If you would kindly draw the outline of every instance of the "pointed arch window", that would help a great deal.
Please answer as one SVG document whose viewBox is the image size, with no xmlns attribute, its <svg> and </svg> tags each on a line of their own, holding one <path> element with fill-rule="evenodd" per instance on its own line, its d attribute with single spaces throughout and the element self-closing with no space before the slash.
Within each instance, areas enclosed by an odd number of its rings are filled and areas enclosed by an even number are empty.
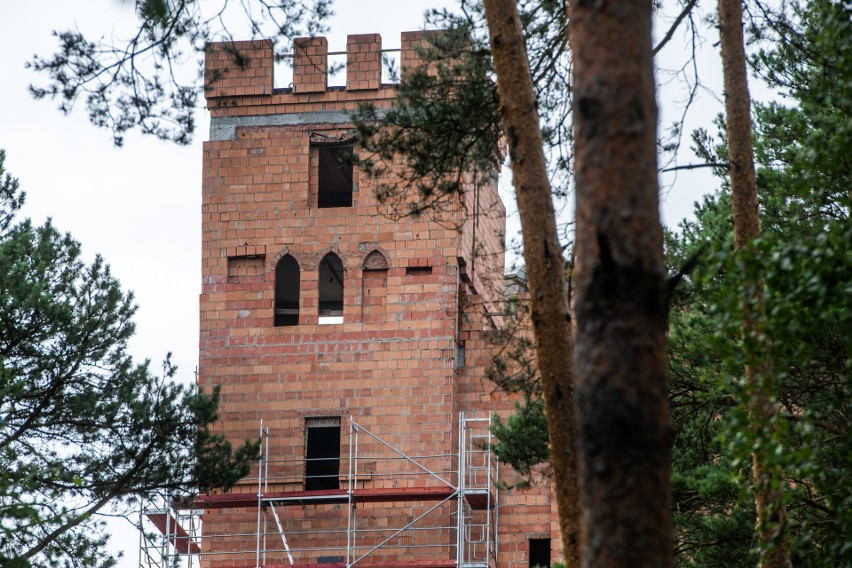
<svg viewBox="0 0 852 568">
<path fill-rule="evenodd" d="M 319 323 L 343 323 L 344 273 L 343 263 L 335 253 L 327 253 L 320 262 L 319 271 Z"/>
<path fill-rule="evenodd" d="M 298 325 L 299 321 L 300 279 L 300 271 L 299 266 L 295 258 L 288 254 L 278 261 L 275 271 L 275 293 L 274 326 L 289 326 Z"/>
</svg>

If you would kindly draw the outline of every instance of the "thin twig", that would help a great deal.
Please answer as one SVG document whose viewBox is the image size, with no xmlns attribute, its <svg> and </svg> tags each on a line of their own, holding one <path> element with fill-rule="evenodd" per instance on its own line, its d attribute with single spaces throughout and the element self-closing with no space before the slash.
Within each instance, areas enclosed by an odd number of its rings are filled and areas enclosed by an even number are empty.
<svg viewBox="0 0 852 568">
<path fill-rule="evenodd" d="M 697 3 L 697 0 L 690 0 L 671 25 L 666 34 L 657 45 L 653 48 L 652 55 L 656 56 L 657 53 L 671 40 L 676 29 L 689 14 Z"/>
<path fill-rule="evenodd" d="M 697 164 L 691 164 L 679 166 L 675 166 L 667 168 L 660 170 L 661 173 L 674 171 L 681 170 L 689 170 L 705 168 L 713 168 L 718 167 L 723 168 L 728 171 L 729 167 L 729 164 L 725 162 L 709 162 L 711 163 Z"/>
</svg>

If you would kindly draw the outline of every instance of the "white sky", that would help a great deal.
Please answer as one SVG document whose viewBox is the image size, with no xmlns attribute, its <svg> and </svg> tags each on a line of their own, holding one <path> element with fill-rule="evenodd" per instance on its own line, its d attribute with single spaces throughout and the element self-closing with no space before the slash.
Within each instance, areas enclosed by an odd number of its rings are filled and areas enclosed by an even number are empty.
<svg viewBox="0 0 852 568">
<path fill-rule="evenodd" d="M 50 101 L 33 101 L 26 90 L 28 83 L 41 81 L 23 66 L 34 54 L 49 55 L 57 43 L 50 33 L 77 25 L 81 30 L 106 35 L 131 28 L 133 3 L 109 0 L 81 3 L 64 0 L 4 1 L 0 13 L 0 148 L 7 149 L 6 169 L 19 179 L 28 196 L 24 214 L 41 224 L 49 215 L 60 230 L 70 232 L 82 244 L 85 257 L 102 254 L 126 289 L 133 290 L 140 308 L 136 318 L 137 334 L 130 346 L 138 359 L 150 358 L 156 364 L 171 350 L 182 378 L 191 381 L 198 357 L 198 297 L 200 287 L 201 144 L 207 137 L 209 114 L 198 110 L 195 143 L 184 148 L 129 133 L 121 150 L 112 147 L 110 132 L 91 126 L 82 108 L 64 117 Z M 345 49 L 345 34 L 381 32 L 385 47 L 399 48 L 399 31 L 422 29 L 423 10 L 443 3 L 424 0 L 337 0 L 329 43 L 332 51 Z M 662 176 L 664 220 L 673 224 L 691 211 L 691 203 L 715 188 L 716 182 L 703 172 L 682 172 L 677 176 Z M 668 125 L 680 116 L 683 97 L 680 86 L 672 85 L 657 93 L 661 104 L 661 125 Z M 710 39 L 700 56 L 700 70 L 705 84 L 717 93 L 721 93 L 719 63 Z M 686 130 L 709 123 L 721 106 L 709 92 L 701 91 Z M 136 565 L 136 535 L 121 533 L 114 546 L 127 552 L 123 567 Z M 682 34 L 677 34 L 672 46 L 663 55 L 661 67 L 685 57 Z M 686 155 L 679 162 L 696 161 Z M 515 204 L 506 203 L 511 213 Z"/>
</svg>

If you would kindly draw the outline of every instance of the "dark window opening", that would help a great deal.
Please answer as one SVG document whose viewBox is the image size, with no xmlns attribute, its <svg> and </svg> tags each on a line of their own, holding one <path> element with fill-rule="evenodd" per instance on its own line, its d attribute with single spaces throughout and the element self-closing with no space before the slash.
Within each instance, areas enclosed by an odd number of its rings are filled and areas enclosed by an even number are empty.
<svg viewBox="0 0 852 568">
<path fill-rule="evenodd" d="M 551 558 L 550 554 L 551 550 L 551 539 L 547 538 L 539 538 L 535 539 L 529 539 L 529 566 L 532 567 L 540 566 L 549 568 L 551 563 Z"/>
<path fill-rule="evenodd" d="M 428 276 L 432 274 L 432 267 L 428 266 L 411 266 L 406 268 L 406 276 Z"/>
<path fill-rule="evenodd" d="M 339 489 L 341 436 L 339 418 L 306 419 L 306 451 L 305 490 Z"/>
<path fill-rule="evenodd" d="M 318 203 L 319 208 L 352 207 L 353 189 L 353 148 L 350 144 L 346 146 L 317 146 L 318 156 L 318 177 L 317 181 Z"/>
<path fill-rule="evenodd" d="M 344 290 L 344 271 L 342 262 L 336 254 L 329 253 L 322 259 L 319 269 L 319 313 L 320 323 L 342 323 Z"/>
<path fill-rule="evenodd" d="M 459 275 L 462 282 L 466 283 L 470 283 L 470 276 L 467 270 L 467 264 L 466 260 L 462 257 L 457 257 L 458 264 L 459 270 Z"/>
<path fill-rule="evenodd" d="M 274 326 L 287 326 L 298 325 L 299 319 L 300 277 L 300 271 L 297 261 L 290 255 L 286 255 L 277 263 L 275 273 L 275 291 Z"/>
</svg>

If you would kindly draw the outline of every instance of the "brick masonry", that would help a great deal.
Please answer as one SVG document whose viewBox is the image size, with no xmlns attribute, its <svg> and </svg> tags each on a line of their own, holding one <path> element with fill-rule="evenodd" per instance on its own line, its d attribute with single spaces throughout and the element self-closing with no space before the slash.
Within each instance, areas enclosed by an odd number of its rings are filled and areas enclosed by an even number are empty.
<svg viewBox="0 0 852 568">
<path fill-rule="evenodd" d="M 302 465 L 295 465 L 305 452 L 306 417 L 341 417 L 343 452 L 349 443 L 348 416 L 411 455 L 449 455 L 458 450 L 458 411 L 509 411 L 511 404 L 484 376 L 495 346 L 488 333 L 500 325 L 505 209 L 497 193 L 496 179 L 469 181 L 464 195 L 449 214 L 457 224 L 437 223 L 428 217 L 394 219 L 375 197 L 373 181 L 354 170 L 352 207 L 317 207 L 317 150 L 311 141 L 347 139 L 352 133 L 351 124 L 326 118 L 353 110 L 365 100 L 385 109 L 394 103 L 394 86 L 381 84 L 381 37 L 374 33 L 347 38 L 347 89 L 326 88 L 327 42 L 325 38 L 295 39 L 293 88 L 273 90 L 272 42 L 257 41 L 207 45 L 205 92 L 213 123 L 226 119 L 235 125 L 231 134 L 203 144 L 203 231 L 199 382 L 203 387 L 222 386 L 221 426 L 232 439 L 256 438 L 260 419 L 270 430 L 270 455 L 295 459 L 276 468 L 285 477 L 278 489 L 301 489 Z M 500 491 L 499 567 L 527 567 L 527 538 L 553 538 L 554 561 L 559 547 L 555 508 L 545 481 L 534 489 Z M 275 271 L 278 261 L 288 254 L 298 263 L 300 276 L 298 326 L 274 326 Z M 319 323 L 319 262 L 330 252 L 343 262 L 343 323 Z M 286 525 L 298 533 L 346 528 L 346 510 L 339 505 L 289 507 L 282 511 Z M 363 505 L 361 520 L 380 528 L 413 518 L 425 509 L 422 502 Z M 205 530 L 235 534 L 254 531 L 257 512 L 234 510 L 205 513 Z M 402 33 L 402 74 L 420 63 L 417 51 L 433 32 Z M 452 558 L 453 535 L 445 531 L 418 537 L 439 547 L 411 560 Z M 254 557 L 219 555 L 208 566 L 254 565 Z M 212 550 L 235 550 L 240 537 L 213 542 Z M 455 468 L 451 458 L 433 458 L 431 468 Z M 448 505 L 436 512 L 450 519 L 456 507 Z M 318 536 L 306 535 L 300 540 L 322 547 Z M 256 492 L 256 485 L 245 483 L 233 491 Z M 504 469 L 501 478 L 511 481 L 512 473 Z M 283 563 L 283 555 L 273 556 L 272 563 Z M 396 549 L 394 559 L 407 560 Z"/>
</svg>

